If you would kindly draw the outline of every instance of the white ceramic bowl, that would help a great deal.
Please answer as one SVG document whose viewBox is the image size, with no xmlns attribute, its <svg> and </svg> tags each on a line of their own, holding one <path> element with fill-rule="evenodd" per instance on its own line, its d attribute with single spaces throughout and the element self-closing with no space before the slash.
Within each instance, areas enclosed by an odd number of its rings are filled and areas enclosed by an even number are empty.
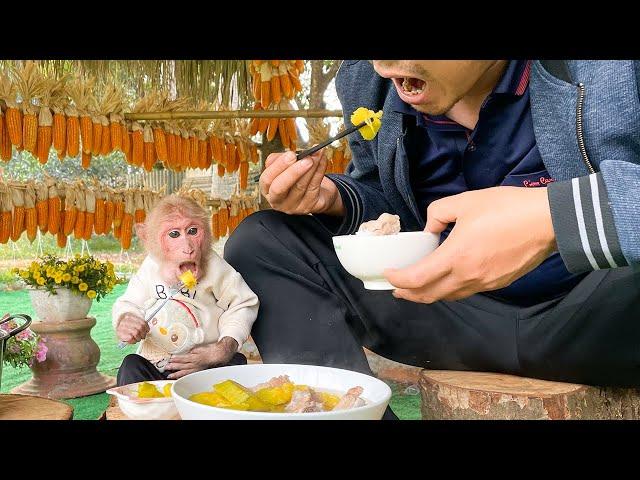
<svg viewBox="0 0 640 480">
<path fill-rule="evenodd" d="M 375 290 L 387 290 L 396 288 L 387 281 L 383 275 L 383 271 L 388 268 L 403 268 L 413 264 L 432 252 L 438 247 L 440 235 L 418 230 L 417 232 L 401 232 L 397 234 L 376 236 L 370 235 L 353 235 L 333 236 L 333 242 L 335 251 L 343 267 L 352 275 L 362 280 L 366 289 Z"/>
<path fill-rule="evenodd" d="M 118 405 L 123 414 L 130 419 L 137 420 L 162 420 L 181 419 L 172 397 L 152 398 L 138 398 L 138 386 L 144 382 L 139 382 L 109 389 L 105 392 L 118 398 Z M 174 383 L 176 380 L 160 380 L 147 382 L 153 384 L 162 392 L 164 387 L 168 383 Z"/>
<path fill-rule="evenodd" d="M 391 396 L 391 390 L 387 384 L 371 376 L 347 370 L 319 366 L 288 364 L 250 364 L 215 368 L 190 374 L 176 380 L 172 388 L 172 394 L 176 405 L 182 419 L 205 420 L 377 420 L 382 418 Z M 288 375 L 292 382 L 335 392 L 345 392 L 350 388 L 357 386 L 363 387 L 362 397 L 367 402 L 364 406 L 346 410 L 303 413 L 275 413 L 243 411 L 214 407 L 191 401 L 187 398 L 193 394 L 211 390 L 214 384 L 230 379 L 235 381 L 246 387 L 251 387 L 281 375 Z"/>
</svg>

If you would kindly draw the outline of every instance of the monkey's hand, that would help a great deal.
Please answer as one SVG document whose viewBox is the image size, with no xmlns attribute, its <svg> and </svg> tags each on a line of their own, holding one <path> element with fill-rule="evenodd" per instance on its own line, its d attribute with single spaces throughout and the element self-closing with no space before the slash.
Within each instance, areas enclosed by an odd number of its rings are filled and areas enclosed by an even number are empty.
<svg viewBox="0 0 640 480">
<path fill-rule="evenodd" d="M 132 313 L 124 313 L 121 317 L 116 328 L 116 334 L 121 341 L 131 344 L 137 343 L 146 337 L 150 329 L 146 321 L 139 316 Z"/>
<path fill-rule="evenodd" d="M 166 365 L 165 370 L 175 370 L 168 377 L 168 379 L 176 379 L 188 374 L 214 367 L 226 365 L 232 358 L 238 348 L 238 342 L 234 339 L 230 337 L 223 337 L 215 343 L 200 345 L 193 348 L 185 354 L 172 356 L 170 362 Z"/>
</svg>

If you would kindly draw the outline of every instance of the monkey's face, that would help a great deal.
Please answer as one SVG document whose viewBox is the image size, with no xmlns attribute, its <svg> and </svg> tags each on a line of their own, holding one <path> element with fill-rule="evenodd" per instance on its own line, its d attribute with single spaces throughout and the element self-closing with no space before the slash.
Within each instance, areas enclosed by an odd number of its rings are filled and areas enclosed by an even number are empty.
<svg viewBox="0 0 640 480">
<path fill-rule="evenodd" d="M 160 229 L 160 244 L 164 259 L 162 263 L 160 273 L 164 281 L 168 283 L 175 283 L 180 275 L 190 269 L 195 277 L 199 280 L 200 267 L 204 236 L 204 228 L 200 221 L 179 215 L 174 215 L 163 220 Z"/>
</svg>

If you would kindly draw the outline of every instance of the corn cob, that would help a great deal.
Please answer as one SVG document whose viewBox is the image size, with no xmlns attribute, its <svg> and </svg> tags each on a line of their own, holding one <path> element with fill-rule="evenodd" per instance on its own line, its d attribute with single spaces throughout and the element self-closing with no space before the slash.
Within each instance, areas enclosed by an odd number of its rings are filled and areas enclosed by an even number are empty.
<svg viewBox="0 0 640 480">
<path fill-rule="evenodd" d="M 7 129 L 12 146 L 13 144 L 17 148 L 22 148 L 23 144 L 22 133 L 23 135 L 23 121 L 22 119 L 23 115 L 21 110 L 17 107 L 8 107 L 5 115 L 6 117 Z"/>
<path fill-rule="evenodd" d="M 80 131 L 82 142 L 82 152 L 89 155 L 93 150 L 93 124 L 91 118 L 88 114 L 81 114 L 80 117 Z"/>
<path fill-rule="evenodd" d="M 247 161 L 242 161 L 240 164 L 239 170 L 240 184 L 240 189 L 242 189 L 243 190 L 247 188 L 248 180 L 249 165 Z"/>
<path fill-rule="evenodd" d="M 53 119 L 52 136 L 53 146 L 57 153 L 60 161 L 64 160 L 65 153 L 67 149 L 67 136 L 66 127 L 67 121 L 63 111 L 56 107 L 54 110 Z"/>
<path fill-rule="evenodd" d="M 122 116 L 117 113 L 110 113 L 110 130 L 111 146 L 113 151 L 120 150 L 118 151 L 123 151 L 123 139 L 124 141 L 123 131 Z"/>
<path fill-rule="evenodd" d="M 122 229 L 120 238 L 122 249 L 127 250 L 130 248 L 133 231 L 134 209 L 133 193 L 129 191 L 125 193 L 125 204 L 121 227 Z"/>
<path fill-rule="evenodd" d="M 115 211 L 115 207 L 112 196 L 110 192 L 105 192 L 105 223 L 104 234 L 107 235 L 111 232 L 113 224 Z"/>
<path fill-rule="evenodd" d="M 38 122 L 38 119 L 35 113 L 25 113 L 23 117 L 23 145 L 25 150 L 31 153 L 36 156 L 37 152 L 36 148 L 37 144 Z"/>
<path fill-rule="evenodd" d="M 208 169 L 211 164 L 211 159 L 210 154 L 209 145 L 204 136 L 204 133 L 201 132 L 198 141 L 198 147 L 199 157 L 198 164 L 199 168 L 204 169 Z"/>
<path fill-rule="evenodd" d="M 106 116 L 102 115 L 100 117 L 102 125 L 102 136 L 100 154 L 103 156 L 107 156 L 112 151 L 111 130 L 109 122 Z"/>
<path fill-rule="evenodd" d="M 84 232 L 86 213 L 85 214 L 86 206 L 85 193 L 84 189 L 78 188 L 75 192 L 75 201 L 77 209 L 75 222 L 74 229 L 74 238 L 79 240 L 83 238 Z"/>
<path fill-rule="evenodd" d="M 223 237 L 227 235 L 228 227 L 228 222 L 229 214 L 227 205 L 225 201 L 221 199 L 221 204 L 218 211 L 219 215 L 219 226 L 220 228 L 218 232 L 218 237 Z"/>
<path fill-rule="evenodd" d="M 65 211 L 63 227 L 62 231 L 65 236 L 70 235 L 74 230 L 77 213 L 76 198 L 76 192 L 75 187 L 71 185 L 67 185 L 66 189 L 65 206 Z"/>
<path fill-rule="evenodd" d="M 4 184 L 0 183 L 0 244 L 6 244 L 11 236 L 12 230 L 12 201 L 8 186 Z"/>
<path fill-rule="evenodd" d="M 76 158 L 80 151 L 80 121 L 75 106 L 70 106 L 65 109 L 66 117 L 66 155 L 71 158 Z"/>
<path fill-rule="evenodd" d="M 38 225 L 39 229 L 44 233 L 47 231 L 48 219 L 48 192 L 49 190 L 47 186 L 44 182 L 36 184 L 36 206 Z"/>
<path fill-rule="evenodd" d="M 211 223 L 212 241 L 216 242 L 218 239 L 219 221 L 219 217 L 218 210 L 215 206 L 214 208 L 213 206 L 211 218 Z"/>
<path fill-rule="evenodd" d="M 143 137 L 143 164 L 145 171 L 151 171 L 156 161 L 155 153 L 155 147 L 153 135 L 153 132 L 150 126 L 148 124 L 144 126 Z"/>
<path fill-rule="evenodd" d="M 84 227 L 82 237 L 85 240 L 90 240 L 92 235 L 95 219 L 96 198 L 93 189 L 86 188 L 84 194 L 85 192 L 85 212 Z"/>
<path fill-rule="evenodd" d="M 219 163 L 217 165 L 217 174 L 220 178 L 221 177 L 225 175 L 225 167 L 223 164 Z"/>
<path fill-rule="evenodd" d="M 62 224 L 63 224 L 65 220 L 66 212 L 62 210 L 61 215 L 61 225 L 60 229 L 56 235 L 56 242 L 58 247 L 61 248 L 65 248 L 67 244 L 67 235 L 64 234 L 62 230 Z"/>
<path fill-rule="evenodd" d="M 0 108 L 0 158 L 4 161 L 10 161 L 12 157 L 12 147 L 11 143 L 7 129 L 7 125 L 5 117 Z"/>
<path fill-rule="evenodd" d="M 194 169 L 199 167 L 199 140 L 192 131 L 189 137 L 190 146 L 189 163 L 190 168 Z"/>
<path fill-rule="evenodd" d="M 95 156 L 99 154 L 101 150 L 102 144 L 102 123 L 100 119 L 97 115 L 93 115 L 91 119 L 92 125 L 92 142 L 91 153 Z"/>
<path fill-rule="evenodd" d="M 181 129 L 181 150 L 180 165 L 181 169 L 188 168 L 190 163 L 190 154 L 191 144 L 188 135 L 187 131 L 185 129 Z"/>
<path fill-rule="evenodd" d="M 13 209 L 12 228 L 11 239 L 15 242 L 19 239 L 25 228 L 25 206 L 23 185 L 13 184 L 8 186 L 10 192 L 12 197 Z"/>
<path fill-rule="evenodd" d="M 173 131 L 172 127 L 167 126 L 169 129 L 166 134 L 167 154 L 167 161 L 169 169 L 175 169 L 177 152 L 176 138 Z"/>
<path fill-rule="evenodd" d="M 27 237 L 31 243 L 35 240 L 37 233 L 37 214 L 35 206 L 36 196 L 35 188 L 33 182 L 34 181 L 29 181 L 26 186 L 24 198 L 25 214 L 25 224 Z"/>
<path fill-rule="evenodd" d="M 166 165 L 168 161 L 167 141 L 164 130 L 158 125 L 153 127 L 153 136 L 155 147 L 156 155 L 158 159 Z"/>
<path fill-rule="evenodd" d="M 41 106 L 38 120 L 37 149 L 37 155 L 38 159 L 41 164 L 47 164 L 50 149 L 52 144 L 52 131 L 53 119 L 51 111 L 48 107 L 43 105 Z"/>
<path fill-rule="evenodd" d="M 142 223 L 145 221 L 146 215 L 144 202 L 144 198 L 142 193 L 139 189 L 134 192 L 134 221 L 137 225 L 137 223 Z"/>
<path fill-rule="evenodd" d="M 122 148 L 122 152 L 124 153 L 127 163 L 131 163 L 131 135 L 128 130 L 126 123 L 122 123 L 121 126 Z"/>
<path fill-rule="evenodd" d="M 263 109 L 267 109 L 272 102 L 271 97 L 271 66 L 266 62 L 260 66 L 260 102 Z"/>
<path fill-rule="evenodd" d="M 278 69 L 278 77 L 280 84 L 280 86 L 283 96 L 288 99 L 292 99 L 294 94 L 292 86 L 289 78 L 288 71 L 286 63 L 282 62 Z"/>
<path fill-rule="evenodd" d="M 117 193 L 113 195 L 114 211 L 114 218 L 113 222 L 114 228 L 121 226 L 122 219 L 124 214 L 124 203 L 122 195 L 123 194 Z"/>
<path fill-rule="evenodd" d="M 61 202 L 56 184 L 52 179 L 47 179 L 47 183 L 49 184 L 48 195 L 48 220 L 47 227 L 50 234 L 56 235 L 59 229 Z"/>
<path fill-rule="evenodd" d="M 81 157 L 81 165 L 83 169 L 88 169 L 90 165 L 92 157 L 92 152 L 86 153 L 83 150 Z"/>
<path fill-rule="evenodd" d="M 267 137 L 267 141 L 272 141 L 275 137 L 278 128 L 278 124 L 279 122 L 278 118 L 270 118 L 269 120 L 268 118 Z"/>
<path fill-rule="evenodd" d="M 106 216 L 104 194 L 97 184 L 96 186 L 95 192 L 95 209 L 94 230 L 96 235 L 100 235 L 104 234 L 105 230 L 105 226 Z"/>
<path fill-rule="evenodd" d="M 144 143 L 142 126 L 137 122 L 132 122 L 132 150 L 131 163 L 136 166 L 142 166 L 144 161 Z"/>
<path fill-rule="evenodd" d="M 259 163 L 259 156 L 257 146 L 256 144 L 252 142 L 250 146 L 250 155 L 251 161 L 254 165 Z"/>
<path fill-rule="evenodd" d="M 278 120 L 278 130 L 281 141 L 281 142 L 286 149 L 290 148 L 289 138 L 287 132 L 285 124 L 285 119 L 282 119 L 282 118 Z"/>
</svg>

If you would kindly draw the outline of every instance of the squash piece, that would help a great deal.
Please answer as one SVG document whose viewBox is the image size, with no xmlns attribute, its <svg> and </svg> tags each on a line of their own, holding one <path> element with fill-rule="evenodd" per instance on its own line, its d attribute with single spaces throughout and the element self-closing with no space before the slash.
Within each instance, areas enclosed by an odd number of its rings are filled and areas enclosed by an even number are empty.
<svg viewBox="0 0 640 480">
<path fill-rule="evenodd" d="M 162 398 L 165 396 L 160 392 L 155 385 L 147 382 L 142 382 L 138 387 L 138 398 Z"/>
<path fill-rule="evenodd" d="M 211 406 L 217 407 L 221 407 L 226 408 L 232 405 L 223 397 L 219 394 L 215 392 L 201 392 L 191 395 L 189 398 L 191 401 Z"/>
</svg>

